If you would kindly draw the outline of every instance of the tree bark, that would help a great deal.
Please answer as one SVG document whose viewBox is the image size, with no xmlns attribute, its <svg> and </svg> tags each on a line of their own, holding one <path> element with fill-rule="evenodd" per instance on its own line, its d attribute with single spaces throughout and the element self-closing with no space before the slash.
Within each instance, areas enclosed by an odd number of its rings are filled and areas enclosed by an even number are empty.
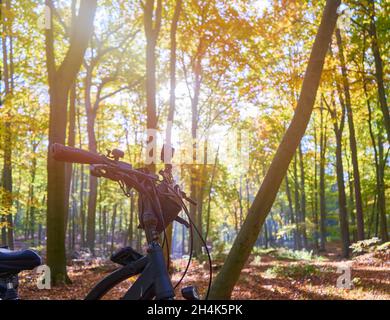
<svg viewBox="0 0 390 320">
<path fill-rule="evenodd" d="M 325 186 L 325 176 L 326 154 L 327 137 L 326 134 L 326 127 L 323 126 L 324 121 L 323 116 L 323 99 L 321 99 L 320 122 L 320 157 L 319 180 L 319 187 L 320 209 L 320 251 L 326 251 L 326 207 Z"/>
<path fill-rule="evenodd" d="M 296 154 L 295 154 L 293 162 L 294 184 L 294 200 L 295 222 L 296 226 L 297 244 L 297 249 L 300 250 L 302 249 L 302 239 L 303 241 L 301 226 L 301 209 L 299 193 L 299 186 L 297 170 L 297 165 Z"/>
<path fill-rule="evenodd" d="M 349 231 L 347 214 L 345 190 L 344 181 L 343 167 L 342 160 L 342 141 L 341 134 L 337 132 L 336 143 L 336 168 L 337 176 L 338 194 L 339 208 L 340 224 L 342 243 L 342 254 L 343 258 L 348 258 L 349 254 L 349 244 L 350 246 L 349 237 Z"/>
<path fill-rule="evenodd" d="M 315 126 L 314 131 L 314 146 L 315 144 L 314 153 L 314 170 L 313 193 L 313 212 L 314 232 L 313 239 L 315 252 L 319 252 L 319 229 L 318 208 L 318 170 L 317 157 L 318 151 L 317 153 L 318 148 L 317 129 Z"/>
<path fill-rule="evenodd" d="M 147 118 L 147 131 L 148 136 L 147 141 L 147 164 L 149 169 L 153 172 L 155 171 L 156 157 L 156 152 L 155 148 L 156 140 L 155 131 L 157 128 L 156 101 L 156 67 L 155 50 L 161 25 L 162 4 L 162 0 L 157 0 L 157 5 L 155 10 L 154 7 L 155 0 L 146 0 L 144 7 L 144 27 L 146 39 L 146 96 L 147 104 L 146 108 Z"/>
<path fill-rule="evenodd" d="M 290 220 L 291 225 L 294 225 L 295 223 L 294 211 L 293 206 L 291 193 L 289 184 L 288 173 L 286 173 L 285 178 L 285 184 L 287 197 L 289 206 Z M 294 243 L 294 249 L 297 250 L 298 248 L 298 243 L 297 228 L 296 228 L 292 230 Z"/>
<path fill-rule="evenodd" d="M 383 76 L 383 63 L 380 51 L 377 34 L 375 16 L 375 0 L 370 0 L 371 12 L 370 23 L 370 27 L 369 31 L 371 38 L 371 48 L 374 56 L 375 64 L 375 76 L 376 80 L 380 106 L 383 115 L 383 119 L 384 125 L 386 129 L 388 141 L 390 144 L 390 119 L 389 108 L 387 104 L 387 100 Z"/>
<path fill-rule="evenodd" d="M 175 93 L 176 87 L 176 49 L 177 45 L 176 40 L 177 25 L 179 20 L 182 0 L 177 0 L 174 11 L 173 18 L 171 23 L 170 38 L 171 43 L 170 56 L 170 93 L 169 110 L 167 119 L 166 140 L 166 144 L 169 151 L 171 148 L 171 137 L 174 117 L 175 109 L 176 97 Z M 169 261 L 169 255 L 172 249 L 172 240 L 173 224 L 170 224 L 166 230 L 167 241 L 165 243 L 170 246 L 167 248 L 163 248 L 164 253 L 166 261 Z M 167 164 L 170 165 L 170 163 Z"/>
<path fill-rule="evenodd" d="M 68 136 L 68 140 L 67 145 L 73 147 L 75 146 L 75 137 L 76 131 L 75 133 L 76 117 L 76 80 L 72 85 L 70 90 L 69 101 L 69 119 Z M 65 215 L 65 228 L 67 225 L 68 215 L 69 209 L 70 211 L 69 205 L 69 201 L 72 179 L 73 166 L 72 163 L 66 163 L 65 166 L 65 207 L 67 211 Z"/>
<path fill-rule="evenodd" d="M 337 19 L 337 9 L 340 3 L 340 0 L 327 0 L 320 25 L 314 42 L 302 86 L 300 95 L 292 122 L 286 132 L 254 201 L 243 225 L 233 244 L 232 248 L 221 270 L 217 276 L 212 286 L 210 298 L 215 299 L 225 299 L 229 298 L 243 267 L 249 256 L 264 221 L 271 208 L 282 181 L 286 173 L 291 160 L 294 155 L 308 124 L 313 108 L 321 76 L 325 58 L 331 39 Z"/>
<path fill-rule="evenodd" d="M 348 77 L 344 55 L 344 51 L 343 46 L 340 29 L 336 28 L 336 35 L 337 43 L 339 51 L 339 58 L 341 67 L 346 109 L 349 129 L 349 136 L 351 155 L 353 171 L 354 183 L 355 199 L 356 211 L 357 233 L 357 240 L 364 240 L 364 223 L 362 201 L 361 192 L 360 175 L 358 163 L 358 159 L 356 141 L 354 123 L 353 116 L 350 93 L 350 89 Z"/>
<path fill-rule="evenodd" d="M 348 217 L 346 197 L 344 181 L 344 174 L 342 154 L 342 134 L 344 129 L 346 108 L 342 94 L 341 89 L 336 81 L 337 90 L 339 95 L 339 99 L 342 112 L 340 123 L 338 123 L 337 116 L 335 100 L 332 91 L 332 98 L 333 110 L 324 98 L 323 100 L 326 104 L 329 111 L 332 117 L 334 130 L 336 141 L 336 173 L 337 177 L 339 216 L 342 247 L 342 258 L 349 258 L 349 245 L 350 245 Z"/>
<path fill-rule="evenodd" d="M 3 148 L 4 148 L 3 157 L 2 183 L 3 191 L 2 200 L 3 222 L 7 225 L 2 228 L 2 238 L 4 245 L 8 245 L 12 250 L 14 245 L 13 221 L 12 212 L 12 206 L 13 202 L 12 189 L 12 130 L 11 126 L 12 122 L 12 99 L 14 86 L 13 77 L 13 59 L 12 36 L 12 18 L 10 13 L 7 18 L 5 14 L 2 15 L 2 22 L 3 26 L 2 35 L 2 50 L 3 56 L 4 82 L 5 92 L 4 101 L 0 101 L 0 105 L 4 104 L 6 110 L 6 118 L 4 119 Z M 11 12 L 11 4 L 10 0 L 6 0 L 5 5 L 7 11 Z"/>
<path fill-rule="evenodd" d="M 377 179 L 378 201 L 378 210 L 380 218 L 380 230 L 381 238 L 382 242 L 386 242 L 389 240 L 388 233 L 387 225 L 386 210 L 385 185 L 384 175 L 387 158 L 384 154 L 383 141 L 381 131 L 378 135 L 378 147 L 379 167 Z"/>
<path fill-rule="evenodd" d="M 306 250 L 308 247 L 307 237 L 306 224 L 306 203 L 305 182 L 305 171 L 304 166 L 302 148 L 300 143 L 299 148 L 299 152 L 300 172 L 300 179 L 301 199 L 301 220 L 302 228 L 303 246 Z"/>
<path fill-rule="evenodd" d="M 49 133 L 49 147 L 54 143 L 65 144 L 66 128 L 67 103 L 69 90 L 76 77 L 81 65 L 86 48 L 93 29 L 93 24 L 97 1 L 95 0 L 81 0 L 78 15 L 72 22 L 72 31 L 69 48 L 61 65 L 57 68 L 55 63 L 54 42 L 53 28 L 46 30 L 46 54 L 50 100 Z M 47 170 L 48 174 L 47 197 L 47 263 L 51 269 L 52 285 L 67 281 L 66 266 L 65 243 L 65 217 L 66 213 L 65 202 L 65 165 L 63 162 L 55 161 L 48 152 Z M 46 4 L 53 10 L 53 4 L 51 0 L 46 0 Z"/>
</svg>

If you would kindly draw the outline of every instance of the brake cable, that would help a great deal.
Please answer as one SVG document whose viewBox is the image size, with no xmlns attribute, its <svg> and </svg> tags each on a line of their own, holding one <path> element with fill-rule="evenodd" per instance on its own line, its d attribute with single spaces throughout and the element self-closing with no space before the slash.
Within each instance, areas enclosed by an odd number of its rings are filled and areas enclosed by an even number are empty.
<svg viewBox="0 0 390 320">
<path fill-rule="evenodd" d="M 205 241 L 200 233 L 198 229 L 192 220 L 187 209 L 186 214 L 190 222 L 193 226 L 201 241 L 202 241 L 206 251 L 208 257 L 209 265 L 209 278 L 208 287 L 205 300 L 208 300 L 208 298 L 211 286 L 212 278 L 212 262 L 209 250 Z"/>
<path fill-rule="evenodd" d="M 175 290 L 180 284 L 186 275 L 187 273 L 192 260 L 193 252 L 193 231 L 192 224 L 190 224 L 190 241 L 189 256 L 187 264 L 185 269 L 180 279 L 176 284 L 174 287 Z M 184 228 L 184 225 L 183 226 Z"/>
</svg>

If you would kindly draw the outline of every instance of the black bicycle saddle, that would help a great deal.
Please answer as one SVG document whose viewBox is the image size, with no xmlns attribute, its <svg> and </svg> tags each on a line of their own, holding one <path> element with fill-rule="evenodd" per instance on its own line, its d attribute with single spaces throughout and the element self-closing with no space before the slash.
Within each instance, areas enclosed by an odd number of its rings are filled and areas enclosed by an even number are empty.
<svg viewBox="0 0 390 320">
<path fill-rule="evenodd" d="M 41 257 L 36 253 L 30 249 L 17 251 L 13 251 L 5 248 L 0 248 L 0 273 L 17 273 L 24 270 L 30 270 L 40 265 L 41 265 Z"/>
</svg>

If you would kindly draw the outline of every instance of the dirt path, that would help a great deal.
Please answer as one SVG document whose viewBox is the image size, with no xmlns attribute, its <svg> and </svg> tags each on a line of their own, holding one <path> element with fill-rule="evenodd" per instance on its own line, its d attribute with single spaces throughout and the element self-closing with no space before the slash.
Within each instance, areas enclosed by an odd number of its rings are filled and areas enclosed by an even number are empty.
<svg viewBox="0 0 390 320">
<path fill-rule="evenodd" d="M 336 254 L 332 252 L 320 260 L 298 261 L 281 258 L 271 254 L 263 254 L 251 257 L 250 261 L 244 268 L 239 282 L 232 295 L 232 299 L 278 299 L 297 300 L 314 299 L 318 300 L 329 299 L 390 299 L 390 259 L 379 260 L 369 255 L 363 256 L 353 260 L 340 261 Z M 111 264 L 93 265 L 79 267 L 69 267 L 69 275 L 73 283 L 48 290 L 40 290 L 35 287 L 36 277 L 35 272 L 25 272 L 21 275 L 20 284 L 20 294 L 22 299 L 82 299 L 95 283 L 115 269 L 115 265 Z M 208 274 L 205 266 L 194 262 L 191 267 L 183 283 L 184 287 L 195 283 L 201 293 L 206 291 L 208 280 Z M 341 274 L 337 272 L 338 267 L 351 266 L 352 289 L 337 288 L 337 280 Z M 128 287 L 134 279 L 129 279 L 107 295 L 107 299 L 119 299 L 126 291 Z M 175 267 L 184 271 L 185 262 L 176 260 Z M 181 273 L 177 272 L 173 276 L 174 284 L 180 279 Z M 289 272 L 299 270 L 298 275 L 287 276 Z M 275 276 L 270 270 L 278 271 Z"/>
</svg>

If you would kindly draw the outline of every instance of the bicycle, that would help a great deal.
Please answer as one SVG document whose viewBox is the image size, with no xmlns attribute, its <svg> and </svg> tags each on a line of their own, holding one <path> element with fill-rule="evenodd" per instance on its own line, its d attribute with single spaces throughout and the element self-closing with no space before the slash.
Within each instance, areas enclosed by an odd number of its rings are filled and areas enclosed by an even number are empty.
<svg viewBox="0 0 390 320">
<path fill-rule="evenodd" d="M 145 231 L 148 248 L 145 256 L 130 247 L 122 248 L 111 256 L 111 260 L 121 266 L 98 283 L 86 296 L 84 300 L 97 300 L 103 298 L 106 293 L 123 281 L 133 276 L 140 275 L 137 279 L 122 297 L 123 300 L 172 300 L 175 296 L 175 289 L 182 281 L 189 267 L 192 256 L 192 250 L 193 228 L 197 232 L 205 247 L 209 260 L 210 274 L 206 298 L 207 300 L 212 278 L 211 260 L 207 245 L 191 219 L 183 199 L 196 205 L 176 183 L 173 177 L 171 164 L 165 164 L 164 169 L 159 171 L 162 180 L 155 174 L 144 168 L 134 169 L 131 164 L 121 161 L 124 156 L 123 152 L 117 149 L 109 151 L 107 155 L 103 155 L 55 143 L 50 147 L 50 154 L 55 160 L 74 163 L 87 164 L 91 166 L 91 174 L 100 178 L 106 178 L 118 182 L 124 194 L 129 197 L 132 189 L 136 190 L 139 194 L 138 204 L 139 210 L 138 218 L 139 222 L 139 227 Z M 165 242 L 169 251 L 169 244 L 165 232 L 166 227 L 175 220 L 190 229 L 191 244 L 190 249 L 190 256 L 185 271 L 177 284 L 173 286 L 168 272 L 169 258 L 165 261 L 162 248 Z M 182 296 L 188 300 L 200 300 L 199 295 L 194 285 L 181 289 Z M 165 159 L 164 153 L 165 149 L 173 155 L 174 149 L 163 146 L 161 153 L 161 161 Z M 190 220 L 188 221 L 178 216 L 182 209 Z M 164 240 L 161 247 L 159 240 L 161 233 L 164 233 Z"/>
</svg>

